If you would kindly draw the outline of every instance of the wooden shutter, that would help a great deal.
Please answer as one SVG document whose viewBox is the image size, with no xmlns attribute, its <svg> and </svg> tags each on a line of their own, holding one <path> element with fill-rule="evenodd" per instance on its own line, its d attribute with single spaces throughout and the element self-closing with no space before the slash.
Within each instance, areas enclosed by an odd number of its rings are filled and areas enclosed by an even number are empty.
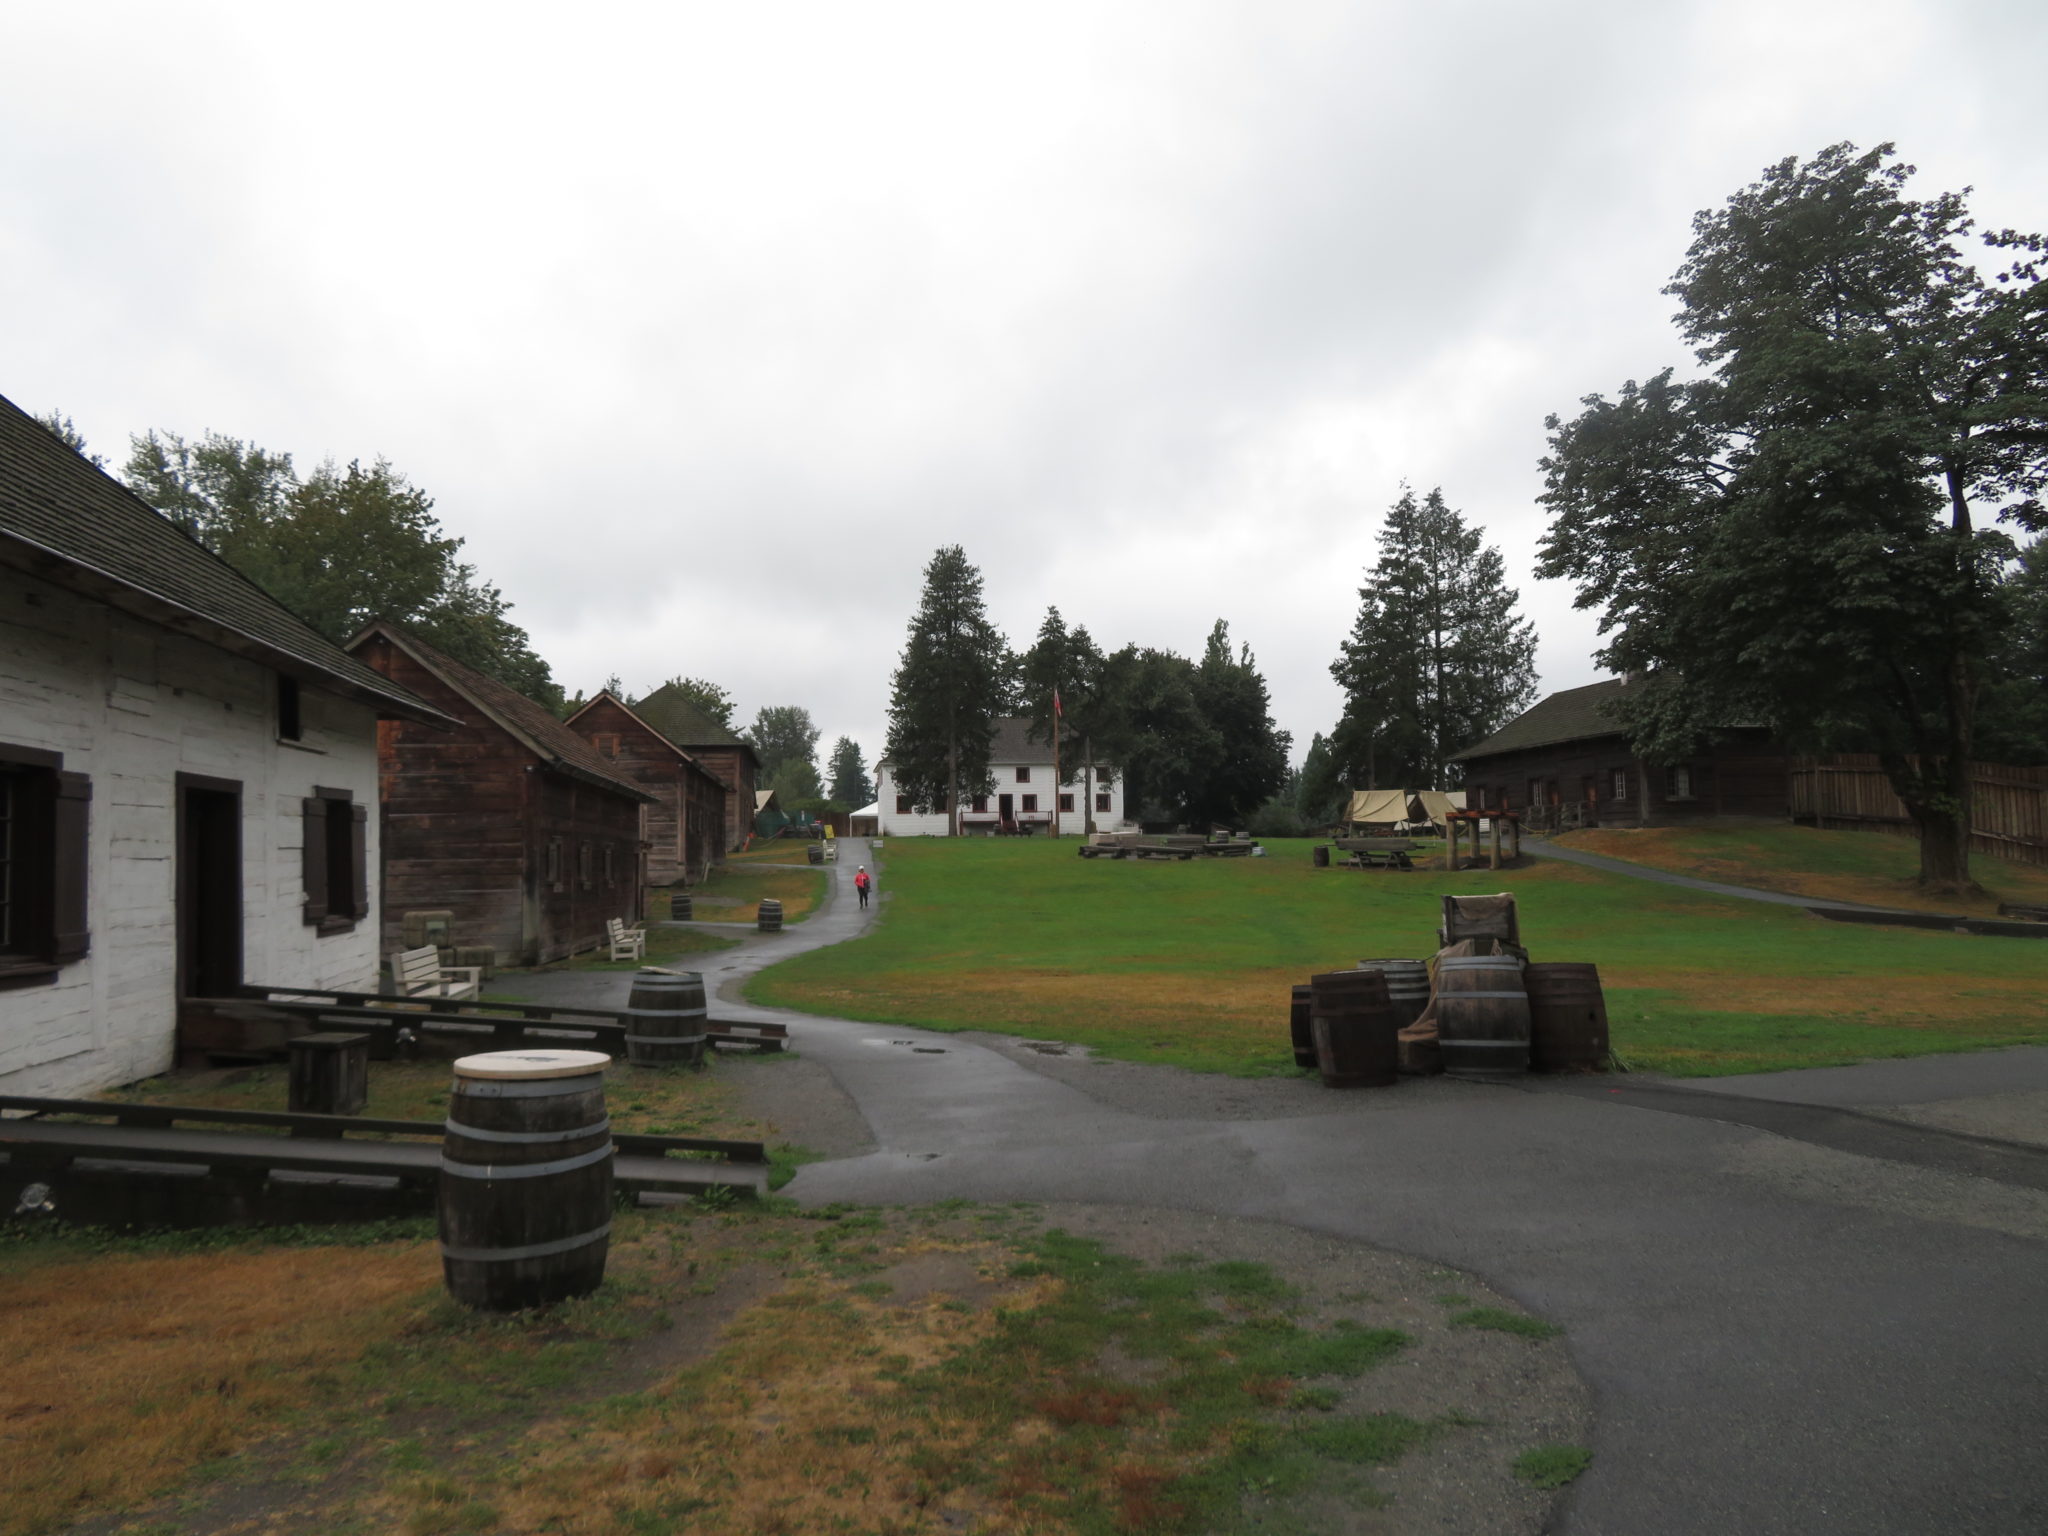
<svg viewBox="0 0 2048 1536">
<path fill-rule="evenodd" d="M 89 952 L 88 884 L 91 781 L 86 774 L 59 771 L 55 776 L 53 875 L 52 897 L 53 958 L 60 962 L 81 958 Z"/>
<path fill-rule="evenodd" d="M 302 802 L 302 877 L 305 893 L 302 920 L 308 924 L 320 923 L 328 916 L 327 828 L 327 799 L 307 796 Z"/>
<path fill-rule="evenodd" d="M 360 919 L 367 917 L 370 911 L 371 901 L 367 880 L 367 805 L 354 803 L 351 807 L 352 820 L 350 849 L 351 859 L 351 890 L 353 897 L 353 917 Z"/>
</svg>

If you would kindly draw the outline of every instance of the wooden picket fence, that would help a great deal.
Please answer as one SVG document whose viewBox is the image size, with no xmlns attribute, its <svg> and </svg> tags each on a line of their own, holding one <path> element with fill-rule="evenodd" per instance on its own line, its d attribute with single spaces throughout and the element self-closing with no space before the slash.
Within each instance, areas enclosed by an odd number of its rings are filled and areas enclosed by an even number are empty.
<svg viewBox="0 0 2048 1536">
<path fill-rule="evenodd" d="M 1789 773 L 1792 819 L 1824 828 L 1914 833 L 1914 825 L 1874 755 L 1839 755 L 1793 759 Z M 1973 763 L 1972 851 L 2039 865 L 2048 865 L 2048 768 Z"/>
</svg>

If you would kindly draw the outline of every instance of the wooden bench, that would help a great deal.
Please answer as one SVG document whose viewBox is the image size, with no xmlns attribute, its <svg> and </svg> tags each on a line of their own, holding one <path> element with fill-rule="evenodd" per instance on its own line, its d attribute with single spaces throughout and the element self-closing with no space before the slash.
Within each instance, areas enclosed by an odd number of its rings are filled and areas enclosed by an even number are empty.
<svg viewBox="0 0 2048 1536">
<path fill-rule="evenodd" d="M 629 927 L 620 918 L 611 918 L 606 924 L 611 960 L 616 961 L 623 959 L 635 960 L 644 958 L 646 937 L 644 928 L 637 925 Z"/>
<path fill-rule="evenodd" d="M 421 948 L 393 953 L 390 958 L 392 979 L 402 998 L 444 998 L 454 1000 L 475 999 L 480 993 L 481 967 L 445 967 L 440 963 L 438 950 L 431 945 Z"/>
</svg>

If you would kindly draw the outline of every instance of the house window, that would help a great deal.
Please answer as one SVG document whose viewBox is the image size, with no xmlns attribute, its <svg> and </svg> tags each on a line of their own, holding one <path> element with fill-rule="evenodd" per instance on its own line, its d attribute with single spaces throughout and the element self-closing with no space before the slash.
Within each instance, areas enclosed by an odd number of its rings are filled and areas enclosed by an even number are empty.
<svg viewBox="0 0 2048 1536">
<path fill-rule="evenodd" d="M 321 936 L 352 931 L 359 920 L 368 915 L 367 806 L 355 804 L 351 790 L 315 787 L 313 794 L 302 801 L 302 881 L 305 893 L 301 921 L 317 927 Z"/>
<path fill-rule="evenodd" d="M 1034 794 L 1027 794 L 1020 797 L 1020 809 L 1024 812 L 1036 812 L 1038 808 L 1038 797 Z"/>
<path fill-rule="evenodd" d="M 1612 769 L 1612 798 L 1618 802 L 1628 800 L 1628 770 L 1624 768 Z"/>
<path fill-rule="evenodd" d="M 86 775 L 61 771 L 62 755 L 33 749 L 0 746 L 0 986 L 32 983 L 50 977 L 63 964 L 83 956 L 89 949 L 86 915 L 90 781 Z"/>
<path fill-rule="evenodd" d="M 1109 812 L 1111 808 L 1111 795 L 1107 793 L 1098 793 L 1095 797 L 1095 808 L 1097 812 Z"/>
<path fill-rule="evenodd" d="M 1018 765 L 1015 770 L 1015 783 L 1027 783 L 1031 781 L 1031 771 L 1029 765 Z"/>
<path fill-rule="evenodd" d="M 988 801 L 986 795 L 977 795 L 971 799 L 971 809 L 973 813 L 984 814 L 988 811 Z"/>
<path fill-rule="evenodd" d="M 1058 797 L 1059 810 L 1064 813 L 1070 813 L 1076 810 L 1075 796 L 1071 793 L 1061 793 Z"/>
<path fill-rule="evenodd" d="M 1686 764 L 1671 765 L 1667 772 L 1667 782 L 1666 786 L 1667 800 L 1689 800 L 1694 798 L 1693 781 L 1690 766 Z"/>
<path fill-rule="evenodd" d="M 896 814 L 910 814 L 912 807 L 911 797 L 905 794 L 898 794 L 896 798 Z"/>
<path fill-rule="evenodd" d="M 1527 784 L 1527 806 L 1533 809 L 1542 803 L 1542 781 L 1531 778 Z"/>
<path fill-rule="evenodd" d="M 277 734 L 280 740 L 296 742 L 303 739 L 300 688 L 297 679 L 279 673 L 277 677 Z"/>
</svg>

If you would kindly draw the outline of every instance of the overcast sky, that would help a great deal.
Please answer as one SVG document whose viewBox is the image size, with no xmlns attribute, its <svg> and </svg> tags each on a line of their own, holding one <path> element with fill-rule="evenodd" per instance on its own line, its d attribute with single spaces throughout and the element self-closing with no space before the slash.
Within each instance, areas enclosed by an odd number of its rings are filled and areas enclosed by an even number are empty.
<svg viewBox="0 0 2048 1536">
<path fill-rule="evenodd" d="M 984 575 L 991 614 L 1021 648 L 1051 603 L 1098 638 L 1196 652 L 1217 617 L 1253 649 L 1298 756 L 1341 707 L 1327 668 L 1351 622 L 1381 513 L 1407 482 L 1437 486 L 1503 550 L 1539 632 L 1544 690 L 1594 681 L 1594 626 L 1564 588 L 1532 580 L 1544 414 L 1686 358 L 1659 290 L 1682 259 L 1692 219 L 1784 156 L 1895 139 L 1925 194 L 1971 184 L 1982 224 L 2048 227 L 2048 5 L 1965 0 L 1828 3 L 1218 3 L 475 5 L 0 3 L 0 391 L 34 413 L 61 408 L 114 465 L 140 430 L 221 431 L 312 462 L 384 456 L 423 488 L 571 692 L 618 672 L 635 692 L 681 671 L 724 683 L 746 720 L 763 704 L 796 704 L 879 755 L 891 672 L 932 550 L 958 541 Z"/>
</svg>

